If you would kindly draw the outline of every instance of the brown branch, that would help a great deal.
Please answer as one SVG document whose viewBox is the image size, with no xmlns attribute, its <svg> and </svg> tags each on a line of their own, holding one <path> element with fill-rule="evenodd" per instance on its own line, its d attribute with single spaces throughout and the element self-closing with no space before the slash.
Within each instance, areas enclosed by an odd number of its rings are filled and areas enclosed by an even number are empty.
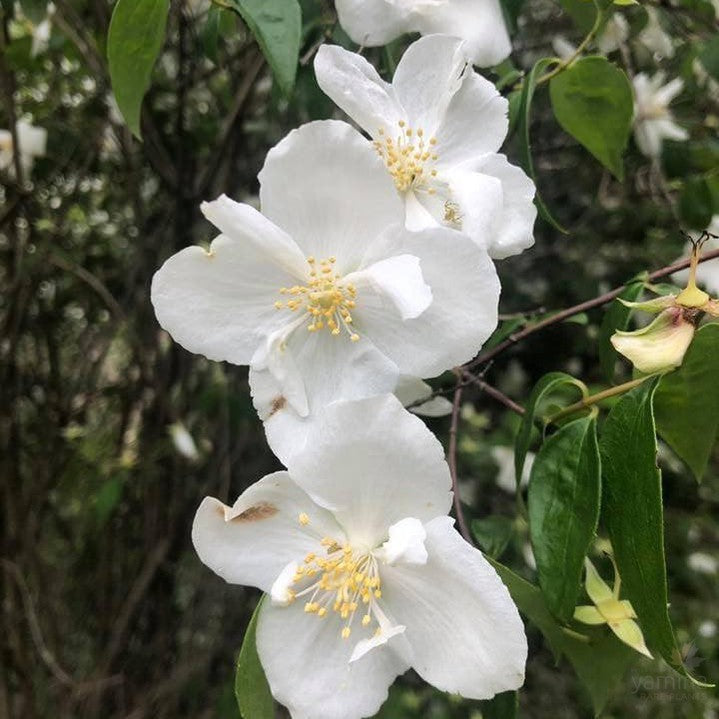
<svg viewBox="0 0 719 719">
<path fill-rule="evenodd" d="M 200 197 L 206 193 L 225 155 L 227 141 L 244 106 L 254 86 L 256 80 L 265 63 L 264 57 L 259 51 L 255 51 L 254 58 L 249 62 L 249 66 L 241 83 L 238 88 L 220 134 L 214 155 L 208 162 L 196 185 L 195 196 Z"/>
<path fill-rule="evenodd" d="M 462 375 L 468 384 L 473 384 L 478 387 L 481 391 L 522 417 L 526 412 L 525 408 L 517 403 L 505 394 L 482 379 L 467 371 L 462 370 Z"/>
<path fill-rule="evenodd" d="M 570 307 L 512 334 L 508 338 L 491 349 L 483 353 L 464 366 L 463 370 L 469 370 L 486 363 L 493 359 L 515 344 L 529 336 L 547 327 L 560 323 L 573 316 L 609 303 L 620 295 L 628 284 L 624 284 L 599 296 Z M 647 281 L 652 282 L 666 277 L 689 266 L 691 261 L 689 258 L 656 270 L 648 275 Z M 707 253 L 699 259 L 701 263 L 719 257 L 719 249 Z"/>
<path fill-rule="evenodd" d="M 461 373 L 457 370 L 457 383 L 455 388 L 454 395 L 451 418 L 451 424 L 449 432 L 448 462 L 452 484 L 454 507 L 460 531 L 465 540 L 471 544 L 473 544 L 463 511 L 458 489 L 457 454 L 457 440 L 459 416 L 463 388 L 461 380 Z"/>
</svg>

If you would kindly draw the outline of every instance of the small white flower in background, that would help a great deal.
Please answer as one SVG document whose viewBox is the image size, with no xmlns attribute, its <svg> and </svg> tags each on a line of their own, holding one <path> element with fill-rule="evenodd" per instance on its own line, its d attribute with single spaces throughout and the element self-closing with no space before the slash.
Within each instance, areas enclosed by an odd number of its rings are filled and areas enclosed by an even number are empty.
<svg viewBox="0 0 719 719">
<path fill-rule="evenodd" d="M 698 265 L 696 273 L 696 280 L 697 284 L 703 286 L 712 296 L 719 296 L 719 258 L 704 262 Z M 719 238 L 709 237 L 702 246 L 702 255 L 712 251 L 719 250 Z M 672 281 L 684 286 L 689 277 L 689 270 L 685 269 L 672 275 Z M 719 235 L 719 215 L 715 215 L 707 229 L 708 232 L 714 235 Z M 690 255 L 692 251 L 692 244 L 687 241 L 683 257 Z"/>
<path fill-rule="evenodd" d="M 46 15 L 40 23 L 33 27 L 32 33 L 31 56 L 34 57 L 45 52 L 48 48 L 52 27 L 52 18 L 55 13 L 55 7 L 53 3 L 48 3 L 46 13 Z"/>
<path fill-rule="evenodd" d="M 496 479 L 496 484 L 505 491 L 512 494 L 516 493 L 516 478 L 515 469 L 514 448 L 505 446 L 496 446 L 491 448 L 491 455 L 499 469 Z M 526 456 L 521 479 L 521 488 L 526 487 L 528 484 L 532 468 L 536 455 L 529 451 Z"/>
<path fill-rule="evenodd" d="M 665 74 L 660 72 L 651 77 L 644 73 L 639 73 L 633 79 L 635 99 L 634 134 L 639 150 L 648 157 L 655 158 L 660 157 L 663 140 L 668 139 L 681 141 L 689 138 L 688 132 L 675 122 L 669 108 L 670 102 L 683 90 L 683 82 L 679 77 L 665 84 Z"/>
<path fill-rule="evenodd" d="M 390 178 L 369 142 L 345 122 L 321 121 L 294 130 L 270 152 L 259 176 L 262 213 L 224 197 L 202 205 L 203 213 L 222 233 L 207 250 L 195 246 L 182 250 L 167 261 L 152 280 L 152 299 L 159 322 L 183 347 L 212 359 L 250 365 L 250 383 L 254 404 L 263 420 L 271 448 L 282 461 L 302 446 L 317 412 L 334 401 L 367 397 L 394 391 L 401 374 L 430 378 L 473 357 L 496 326 L 500 284 L 489 255 L 461 233 L 436 226 L 413 234 L 403 227 L 404 211 Z"/>
<path fill-rule="evenodd" d="M 638 41 L 644 45 L 657 59 L 668 58 L 672 58 L 675 52 L 673 42 L 671 36 L 664 31 L 660 22 L 658 11 L 651 7 L 647 6 L 648 21 L 646 25 L 637 37 Z"/>
<path fill-rule="evenodd" d="M 531 545 L 529 542 L 525 542 L 522 549 L 522 554 L 526 564 L 531 569 L 535 571 L 537 569 L 535 556 Z"/>
<path fill-rule="evenodd" d="M 719 561 L 714 557 L 708 554 L 700 552 L 694 552 L 688 556 L 687 561 L 689 568 L 698 573 L 714 576 L 719 572 Z"/>
<path fill-rule="evenodd" d="M 629 33 L 629 26 L 627 21 L 620 13 L 615 12 L 606 23 L 603 30 L 596 39 L 596 45 L 600 52 L 607 54 L 615 51 L 627 40 Z M 552 47 L 556 55 L 563 60 L 568 60 L 577 52 L 577 46 L 570 42 L 562 35 L 554 35 L 551 41 Z"/>
<path fill-rule="evenodd" d="M 713 79 L 704 66 L 700 58 L 696 57 L 692 62 L 692 71 L 699 87 L 703 89 L 711 100 L 716 103 L 719 102 L 719 82 Z"/>
<path fill-rule="evenodd" d="M 596 40 L 596 44 L 599 50 L 604 54 L 608 54 L 617 50 L 625 43 L 629 35 L 629 25 L 627 21 L 621 13 L 615 12 L 606 23 L 604 28 Z"/>
<path fill-rule="evenodd" d="M 193 462 L 199 461 L 200 455 L 193 437 L 184 425 L 180 422 L 176 422 L 169 426 L 168 429 L 171 439 L 176 450 L 180 455 Z"/>
<path fill-rule="evenodd" d="M 576 53 L 577 47 L 562 35 L 555 35 L 552 37 L 551 44 L 554 52 L 561 60 L 567 60 L 573 56 Z"/>
<path fill-rule="evenodd" d="M 701 622 L 698 628 L 698 633 L 701 637 L 706 638 L 714 638 L 717 634 L 717 625 L 715 621 L 709 620 L 705 620 Z"/>
<path fill-rule="evenodd" d="M 317 80 L 323 91 L 369 135 L 405 205 L 407 229 L 414 230 L 438 226 L 460 229 L 497 260 L 518 253 L 533 245 L 533 226 L 536 215 L 534 185 L 521 168 L 511 165 L 505 156 L 497 153 L 508 131 L 507 102 L 492 84 L 465 64 L 461 40 L 441 35 L 420 38 L 407 49 L 397 67 L 392 84 L 386 83 L 363 57 L 337 46 L 323 45 L 314 60 Z"/>
<path fill-rule="evenodd" d="M 505 586 L 483 556 L 460 537 L 447 514 L 451 504 L 451 481 L 441 445 L 419 419 L 406 412 L 395 398 L 388 396 L 334 405 L 323 414 L 312 448 L 292 459 L 286 471 L 270 474 L 246 490 L 231 508 L 211 497 L 203 500 L 193 525 L 193 543 L 202 561 L 229 583 L 255 586 L 266 593 L 257 624 L 257 650 L 274 697 L 288 708 L 294 719 L 358 719 L 376 714 L 395 678 L 412 666 L 422 678 L 441 690 L 481 700 L 522 685 L 527 646 L 522 622 Z"/>
<path fill-rule="evenodd" d="M 465 41 L 462 47 L 466 59 L 482 68 L 498 64 L 508 57 L 511 51 L 511 43 L 499 0 L 335 0 L 339 23 L 354 42 L 361 46 L 383 46 L 405 33 L 418 32 L 423 35 L 442 34 L 459 38 Z"/>
<path fill-rule="evenodd" d="M 431 386 L 420 379 L 403 375 L 399 379 L 394 394 L 406 408 L 411 405 L 410 411 L 421 416 L 434 417 L 446 416 L 452 412 L 452 403 L 445 396 L 432 396 L 433 391 Z"/>
<path fill-rule="evenodd" d="M 23 170 L 27 174 L 31 172 L 35 158 L 44 156 L 46 152 L 47 131 L 43 128 L 37 127 L 20 119 L 16 124 L 16 132 L 20 155 L 20 160 Z M 2 129 L 0 133 L 0 170 L 5 170 L 14 175 L 14 163 L 13 138 L 10 130 Z"/>
</svg>

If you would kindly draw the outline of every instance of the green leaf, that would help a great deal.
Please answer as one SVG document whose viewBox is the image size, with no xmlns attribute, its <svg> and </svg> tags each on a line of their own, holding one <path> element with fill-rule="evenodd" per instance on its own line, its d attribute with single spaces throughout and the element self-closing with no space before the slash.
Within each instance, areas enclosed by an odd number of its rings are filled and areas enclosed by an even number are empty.
<svg viewBox="0 0 719 719">
<path fill-rule="evenodd" d="M 596 431 L 596 420 L 594 416 L 587 416 L 564 425 L 544 443 L 533 465 L 528 490 L 528 503 L 530 536 L 537 565 L 539 581 L 550 611 L 563 622 L 570 621 L 580 592 L 583 563 L 597 526 L 600 509 L 600 462 Z"/>
<path fill-rule="evenodd" d="M 705 229 L 710 224 L 714 211 L 714 206 L 712 192 L 707 179 L 703 177 L 686 178 L 680 194 L 678 209 L 683 222 L 689 228 L 700 230 Z"/>
<path fill-rule="evenodd" d="M 488 558 L 507 587 L 520 612 L 526 616 L 543 634 L 558 661 L 564 654 L 569 660 L 582 683 L 589 692 L 596 716 L 600 714 L 617 685 L 638 655 L 615 638 L 606 627 L 592 628 L 582 627 L 582 635 L 567 631 L 554 618 L 547 607 L 540 589 L 525 580 L 495 560 Z"/>
<path fill-rule="evenodd" d="M 481 547 L 487 554 L 493 558 L 499 558 L 506 548 L 514 533 L 514 526 L 512 520 L 506 517 L 495 515 L 481 519 L 473 520 L 471 524 L 472 533 Z"/>
<path fill-rule="evenodd" d="M 616 367 L 617 353 L 609 340 L 616 330 L 625 331 L 628 327 L 631 313 L 631 309 L 625 306 L 619 299 L 615 299 L 609 306 L 603 317 L 599 332 L 598 343 L 598 354 L 602 369 L 609 382 L 614 382 Z M 636 301 L 641 294 L 645 284 L 645 279 L 639 279 L 629 283 L 618 297 L 628 301 Z"/>
<path fill-rule="evenodd" d="M 516 719 L 519 707 L 518 700 L 518 694 L 515 690 L 498 694 L 493 699 L 481 703 L 481 713 L 482 719 Z"/>
<path fill-rule="evenodd" d="M 714 35 L 703 46 L 699 54 L 699 58 L 706 71 L 715 79 L 719 81 L 719 35 Z"/>
<path fill-rule="evenodd" d="M 660 654 L 671 667 L 694 681 L 683 665 L 667 609 L 667 588 L 664 545 L 661 475 L 656 463 L 657 450 L 652 403 L 659 378 L 651 378 L 628 393 L 611 410 L 604 424 L 600 444 L 603 472 L 604 502 L 603 513 L 622 582 L 622 592 L 633 606 L 650 650 Z"/>
<path fill-rule="evenodd" d="M 654 405 L 658 432 L 681 459 L 685 461 L 698 481 L 702 479 L 719 431 L 719 383 L 717 379 L 719 351 L 719 324 L 709 324 L 697 331 L 680 368 L 662 377 L 656 393 Z"/>
<path fill-rule="evenodd" d="M 254 36 L 268 62 L 282 94 L 289 95 L 293 89 L 297 71 L 301 37 L 301 9 L 297 0 L 227 0 L 226 6 L 239 14 Z"/>
<path fill-rule="evenodd" d="M 520 141 L 520 162 L 525 170 L 536 183 L 536 176 L 531 151 L 530 135 L 531 115 L 531 107 L 538 78 L 542 75 L 546 68 L 557 61 L 552 58 L 543 58 L 536 62 L 532 69 L 523 81 L 522 90 L 517 117 L 517 130 Z M 545 204 L 537 190 L 535 200 L 539 213 L 545 220 L 557 230 L 566 234 L 567 230 L 558 223 Z"/>
<path fill-rule="evenodd" d="M 108 34 L 107 51 L 112 88 L 119 108 L 129 129 L 136 137 L 141 138 L 140 125 L 141 103 L 149 86 L 152 70 L 163 45 L 169 7 L 169 0 L 118 0 L 113 12 Z"/>
<path fill-rule="evenodd" d="M 536 414 L 540 403 L 545 397 L 563 385 L 573 385 L 583 389 L 582 383 L 569 375 L 561 372 L 554 372 L 544 375 L 534 387 L 526 406 L 526 410 L 519 428 L 515 445 L 515 467 L 517 486 L 519 488 L 527 452 L 531 443 Z"/>
<path fill-rule="evenodd" d="M 235 694 L 242 719 L 274 719 L 275 714 L 273 699 L 256 648 L 256 628 L 264 597 L 259 601 L 247 628 L 237 662 L 235 680 Z"/>
<path fill-rule="evenodd" d="M 631 86 L 625 73 L 600 55 L 580 59 L 550 80 L 550 96 L 555 116 L 560 125 L 621 181 L 624 175 L 622 156 L 630 135 L 633 113 L 633 95 Z"/>
</svg>

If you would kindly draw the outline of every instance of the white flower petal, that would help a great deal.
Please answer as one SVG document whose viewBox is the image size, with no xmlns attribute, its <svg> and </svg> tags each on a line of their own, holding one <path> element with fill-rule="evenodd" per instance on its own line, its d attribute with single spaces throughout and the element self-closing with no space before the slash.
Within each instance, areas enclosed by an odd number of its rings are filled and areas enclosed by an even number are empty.
<svg viewBox="0 0 719 719">
<path fill-rule="evenodd" d="M 377 293 L 391 302 L 403 320 L 416 318 L 422 314 L 432 302 L 432 291 L 423 278 L 419 258 L 411 255 L 398 255 L 374 263 L 346 277 L 345 282 L 352 283 L 359 289 L 363 286 L 369 286 Z"/>
<path fill-rule="evenodd" d="M 518 254 L 534 244 L 533 228 L 538 213 L 533 201 L 536 191 L 534 183 L 520 167 L 510 164 L 504 155 L 489 155 L 478 167 L 478 172 L 500 179 L 502 187 L 502 204 L 492 227 L 487 250 L 493 259 L 501 259 Z"/>
<path fill-rule="evenodd" d="M 527 655 L 527 643 L 522 622 L 509 593 L 494 570 L 479 552 L 464 541 L 453 528 L 450 517 L 440 517 L 426 525 L 429 562 L 423 566 L 400 565 L 382 567 L 383 599 L 395 619 L 405 625 L 404 642 L 398 646 L 406 648 L 408 660 L 419 675 L 438 689 L 475 699 L 487 699 L 500 692 L 517 689 L 524 682 L 524 667 Z"/>
<path fill-rule="evenodd" d="M 386 540 L 389 526 L 409 516 L 424 521 L 447 513 L 451 503 L 451 482 L 442 446 L 421 420 L 406 412 L 395 396 L 387 395 L 356 402 L 338 403 L 327 408 L 323 416 L 318 419 L 310 440 L 312 451 L 298 454 L 291 458 L 288 467 L 293 479 L 321 505 L 331 509 L 353 543 L 373 547 Z"/>
<path fill-rule="evenodd" d="M 315 57 L 314 66 L 317 82 L 324 93 L 338 105 L 351 119 L 372 136 L 375 136 L 380 128 L 395 127 L 400 120 L 406 120 L 404 111 L 398 101 L 393 86 L 382 79 L 372 65 L 363 57 L 338 46 L 325 44 L 320 47 Z"/>
<path fill-rule="evenodd" d="M 372 47 L 387 44 L 408 30 L 408 10 L 396 3 L 385 0 L 336 0 L 335 5 L 340 25 L 354 42 L 361 46 Z"/>
<path fill-rule="evenodd" d="M 423 34 L 439 33 L 458 37 L 465 40 L 464 48 L 469 60 L 480 67 L 487 67 L 498 64 L 511 53 L 511 44 L 499 0 L 449 0 L 448 2 L 427 8 L 424 12 L 416 14 L 412 29 L 416 30 Z"/>
<path fill-rule="evenodd" d="M 418 40 L 410 45 L 404 53 L 397 66 L 392 83 L 397 98 L 405 112 L 410 126 L 415 130 L 422 128 L 427 137 L 432 136 L 436 131 L 451 99 L 459 89 L 463 72 L 466 65 L 466 57 L 462 48 L 463 43 L 460 39 L 443 35 L 429 35 Z"/>
<path fill-rule="evenodd" d="M 358 342 L 351 342 L 347 336 L 334 337 L 325 331 L 310 333 L 300 327 L 288 342 L 288 350 L 301 378 L 307 402 L 306 413 L 293 401 L 294 397 L 287 394 L 288 385 L 279 383 L 270 371 L 250 368 L 250 386 L 254 405 L 263 421 L 269 446 L 285 465 L 291 456 L 303 448 L 319 413 L 330 404 L 337 401 L 354 400 L 392 392 L 397 383 L 399 372 L 395 364 L 377 349 L 368 338 L 362 336 Z"/>
<path fill-rule="evenodd" d="M 337 259 L 336 269 L 341 275 L 355 270 L 368 242 L 379 235 L 388 225 L 403 222 L 404 210 L 390 177 L 372 145 L 348 124 L 337 121 L 317 121 L 305 125 L 291 132 L 270 151 L 259 177 L 261 206 L 264 214 L 291 235 L 306 256 L 314 256 L 318 261 L 334 255 Z"/>
<path fill-rule="evenodd" d="M 265 602 L 260 611 L 257 629 L 257 647 L 259 656 L 274 697 L 288 708 L 293 719 L 357 719 L 374 715 L 386 699 L 389 687 L 396 677 L 408 668 L 407 663 L 394 652 L 391 643 L 369 652 L 357 661 L 350 662 L 355 645 L 351 639 L 343 640 L 340 635 L 341 626 L 334 616 L 322 618 L 304 612 L 300 601 L 284 608 Z"/>
<path fill-rule="evenodd" d="M 402 564 L 426 565 L 428 554 L 425 545 L 426 531 L 423 525 L 417 518 L 407 517 L 389 527 L 388 534 L 388 539 L 377 552 L 376 556 L 389 565 Z"/>
<path fill-rule="evenodd" d="M 280 299 L 279 288 L 294 283 L 294 279 L 286 270 L 274 263 L 271 238 L 263 248 L 259 237 L 254 236 L 253 241 L 221 235 L 213 241 L 209 252 L 198 246 L 185 248 L 168 259 L 152 278 L 151 298 L 159 324 L 172 335 L 173 339 L 189 351 L 205 355 L 210 359 L 247 365 L 265 337 L 288 322 L 286 314 L 275 309 L 274 302 Z"/>
<path fill-rule="evenodd" d="M 415 232 L 429 228 L 436 227 L 440 224 L 438 220 L 413 191 L 410 190 L 404 194 L 405 206 L 405 227 L 409 230 Z M 426 197 L 421 198 L 426 201 Z"/>
<path fill-rule="evenodd" d="M 378 257 L 406 253 L 419 257 L 423 276 L 432 291 L 433 303 L 416 319 L 402 321 L 395 312 L 389 312 L 385 304 L 363 297 L 353 314 L 358 327 L 362 326 L 376 347 L 394 361 L 402 373 L 420 377 L 433 377 L 472 358 L 496 327 L 500 286 L 494 266 L 486 253 L 462 233 L 443 228 L 435 228 L 414 233 L 392 229 L 369 248 L 365 262 L 371 262 L 374 254 Z"/>
<path fill-rule="evenodd" d="M 483 154 L 496 152 L 503 143 L 508 131 L 508 101 L 499 94 L 492 83 L 475 72 L 467 72 L 458 91 L 454 95 L 449 104 L 443 121 L 435 133 L 437 141 L 436 150 L 438 157 L 437 168 L 449 168 L 459 164 L 476 162 Z"/>
<path fill-rule="evenodd" d="M 418 378 L 405 375 L 401 375 L 394 393 L 403 405 L 407 407 L 423 400 L 428 400 L 416 406 L 409 407 L 409 411 L 421 416 L 434 417 L 446 416 L 452 409 L 452 403 L 446 398 L 441 396 L 431 397 L 432 389 L 430 385 Z"/>
<path fill-rule="evenodd" d="M 236 202 L 223 194 L 213 201 L 201 203 L 201 210 L 207 219 L 223 233 L 234 240 L 253 245 L 266 256 L 272 258 L 277 265 L 299 278 L 304 278 L 307 270 L 305 259 L 293 239 L 254 208 L 249 205 Z"/>
<path fill-rule="evenodd" d="M 371 637 L 360 640 L 355 646 L 349 661 L 351 663 L 359 660 L 372 650 L 384 645 L 391 639 L 396 636 L 403 634 L 406 629 L 405 625 L 390 625 L 385 628 L 380 628 L 380 631 Z"/>
<path fill-rule="evenodd" d="M 273 584 L 270 591 L 270 597 L 273 604 L 282 606 L 286 606 L 290 604 L 293 598 L 290 588 L 294 585 L 296 572 L 300 565 L 297 561 L 293 560 L 286 565 Z"/>
<path fill-rule="evenodd" d="M 504 198 L 502 184 L 500 180 L 487 174 L 459 169 L 447 173 L 452 200 L 458 206 L 461 219 L 461 231 L 468 236 L 480 247 L 488 250 L 493 240 L 495 227 L 500 224 L 500 214 L 502 210 Z"/>
<path fill-rule="evenodd" d="M 192 541 L 202 562 L 229 583 L 254 586 L 266 592 L 271 592 L 273 585 L 289 562 L 299 560 L 317 547 L 317 534 L 324 535 L 341 536 L 341 532 L 331 514 L 317 506 L 290 478 L 286 471 L 269 474 L 247 489 L 230 508 L 213 497 L 205 497 L 197 512 L 192 526 Z M 301 513 L 308 514 L 309 522 L 306 528 L 298 522 Z"/>
</svg>

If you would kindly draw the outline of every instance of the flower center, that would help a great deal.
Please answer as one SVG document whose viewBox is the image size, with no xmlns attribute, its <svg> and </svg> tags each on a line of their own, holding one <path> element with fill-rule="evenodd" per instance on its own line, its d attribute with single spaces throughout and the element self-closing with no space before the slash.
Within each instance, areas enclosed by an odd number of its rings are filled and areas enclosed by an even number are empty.
<svg viewBox="0 0 719 719">
<path fill-rule="evenodd" d="M 353 548 L 348 542 L 341 544 L 332 537 L 323 537 L 320 541 L 321 551 L 308 553 L 291 578 L 288 598 L 290 602 L 306 597 L 304 611 L 323 619 L 331 613 L 338 614 L 344 623 L 340 633 L 343 639 L 349 638 L 358 610 L 362 616 L 359 621 L 364 628 L 372 623 L 377 601 L 382 596 L 378 562 L 370 550 Z M 306 514 L 300 514 L 299 523 L 305 525 L 310 522 Z M 380 631 L 378 624 L 376 634 Z"/>
<path fill-rule="evenodd" d="M 296 285 L 290 288 L 284 287 L 279 290 L 280 294 L 290 297 L 285 301 L 275 301 L 274 306 L 278 309 L 288 309 L 293 312 L 303 311 L 308 317 L 308 331 L 313 332 L 326 329 L 334 336 L 340 335 L 342 327 L 346 330 L 352 341 L 359 341 L 359 336 L 353 329 L 351 311 L 356 305 L 356 288 L 351 284 L 343 283 L 340 275 L 334 272 L 335 256 L 322 260 L 318 263 L 314 257 L 307 257 L 309 271 L 307 285 Z"/>
<path fill-rule="evenodd" d="M 379 130 L 380 138 L 373 142 L 378 154 L 383 160 L 394 181 L 396 188 L 401 192 L 405 192 L 411 189 L 417 191 L 425 191 L 429 194 L 436 194 L 436 189 L 432 186 L 438 171 L 432 166 L 438 157 L 434 150 L 437 140 L 433 137 L 426 141 L 422 127 L 414 130 L 403 121 L 399 121 L 397 135 L 393 137 L 383 129 Z"/>
</svg>

